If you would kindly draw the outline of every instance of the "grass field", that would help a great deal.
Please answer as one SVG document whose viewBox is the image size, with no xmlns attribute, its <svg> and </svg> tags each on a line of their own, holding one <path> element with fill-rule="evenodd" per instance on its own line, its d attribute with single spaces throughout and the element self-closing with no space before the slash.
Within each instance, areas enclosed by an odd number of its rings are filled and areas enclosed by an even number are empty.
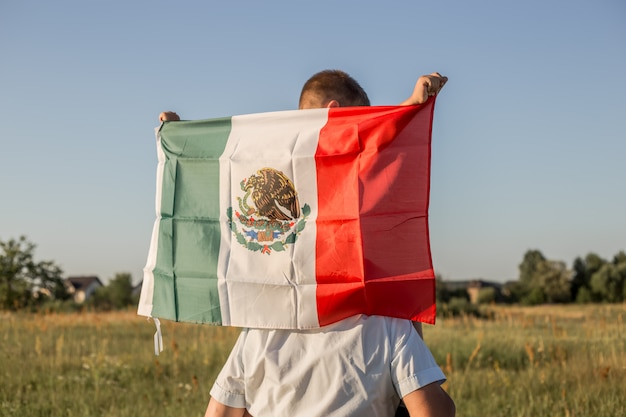
<svg viewBox="0 0 626 417">
<path fill-rule="evenodd" d="M 202 416 L 209 398 L 208 391 L 238 334 L 238 329 L 162 322 L 165 350 L 158 358 L 153 351 L 154 324 L 130 311 L 124 313 L 56 315 L 0 314 L 0 416 Z M 495 307 L 490 310 L 491 320 L 480 320 L 469 317 L 438 320 L 437 326 L 425 326 L 425 340 L 448 377 L 445 387 L 455 400 L 458 416 L 626 416 L 626 305 L 511 307 Z"/>
</svg>

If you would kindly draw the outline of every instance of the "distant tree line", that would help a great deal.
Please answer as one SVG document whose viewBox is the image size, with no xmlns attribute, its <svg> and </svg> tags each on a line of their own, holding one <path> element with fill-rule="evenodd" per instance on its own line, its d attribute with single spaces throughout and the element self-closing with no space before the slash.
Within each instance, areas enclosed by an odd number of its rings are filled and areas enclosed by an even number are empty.
<svg viewBox="0 0 626 417">
<path fill-rule="evenodd" d="M 548 260 L 537 248 L 525 252 L 519 267 L 519 279 L 499 287 L 488 285 L 477 289 L 477 295 L 474 300 L 470 300 L 467 287 L 455 287 L 437 276 L 436 294 L 440 310 L 447 314 L 455 314 L 479 311 L 475 305 L 495 303 L 517 303 L 525 305 L 534 305 L 546 303 L 597 303 L 602 302 L 617 303 L 626 301 L 626 253 L 622 250 L 609 261 L 592 252 L 583 258 L 577 257 L 569 269 L 563 261 Z M 104 286 L 100 288 L 81 306 L 72 300 L 60 267 L 52 261 L 35 261 L 34 256 L 35 245 L 23 236 L 16 240 L 0 241 L 0 310 L 42 310 L 47 309 L 62 310 L 91 309 L 103 311 L 122 309 L 137 304 L 138 300 L 133 295 L 132 276 L 127 273 L 118 273 Z"/>
<path fill-rule="evenodd" d="M 584 258 L 578 257 L 574 260 L 572 267 L 568 268 L 565 262 L 547 259 L 538 249 L 532 249 L 525 253 L 519 267 L 519 276 L 517 281 L 507 283 L 499 287 L 493 286 L 485 286 L 479 289 L 476 302 L 471 303 L 467 288 L 454 286 L 438 277 L 437 288 L 437 299 L 440 305 L 440 310 L 452 315 L 463 313 L 479 313 L 476 304 L 503 303 L 512 303 L 526 305 L 534 305 L 550 303 L 617 303 L 626 301 L 626 252 L 620 251 L 610 260 L 604 259 L 594 253 L 587 254 Z"/>
<path fill-rule="evenodd" d="M 626 252 L 620 251 L 610 260 L 604 259 L 594 253 L 589 253 L 584 258 L 578 257 L 574 260 L 571 270 L 564 262 L 546 259 L 540 251 L 535 249 L 526 252 L 519 266 L 519 279 L 510 288 L 512 301 L 528 305 L 533 305 L 547 303 L 566 303 L 573 302 L 582 303 L 599 302 L 618 303 L 626 300 Z"/>
<path fill-rule="evenodd" d="M 18 239 L 0 240 L 0 310 L 19 310 L 42 311 L 50 310 L 57 311 L 74 311 L 82 309 L 89 309 L 103 311 L 127 308 L 132 305 L 136 305 L 138 300 L 133 295 L 132 276 L 127 273 L 118 273 L 105 286 L 98 288 L 90 298 L 83 304 L 78 304 L 73 300 L 67 284 L 62 276 L 64 271 L 52 261 L 35 261 L 34 257 L 35 245 L 23 236 Z"/>
</svg>

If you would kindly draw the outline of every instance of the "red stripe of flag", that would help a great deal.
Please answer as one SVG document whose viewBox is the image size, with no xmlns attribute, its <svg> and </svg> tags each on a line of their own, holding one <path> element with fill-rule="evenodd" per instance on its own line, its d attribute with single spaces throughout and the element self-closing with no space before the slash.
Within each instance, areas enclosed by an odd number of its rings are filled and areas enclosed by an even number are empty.
<svg viewBox="0 0 626 417">
<path fill-rule="evenodd" d="M 356 314 L 383 315 L 435 323 L 435 285 L 429 244 L 428 215 L 430 172 L 430 140 L 435 98 L 421 106 L 397 107 L 359 107 L 330 109 L 327 123 L 321 130 L 316 156 L 318 207 L 316 253 L 317 306 L 320 325 L 326 325 Z"/>
</svg>

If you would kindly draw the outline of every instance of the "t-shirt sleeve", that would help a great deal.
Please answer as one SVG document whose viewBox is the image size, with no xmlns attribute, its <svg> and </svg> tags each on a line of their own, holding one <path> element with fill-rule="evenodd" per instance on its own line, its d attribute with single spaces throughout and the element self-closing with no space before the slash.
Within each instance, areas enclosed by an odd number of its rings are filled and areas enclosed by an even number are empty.
<svg viewBox="0 0 626 417">
<path fill-rule="evenodd" d="M 217 401 L 227 406 L 237 408 L 246 408 L 244 370 L 242 358 L 242 351 L 247 333 L 245 329 L 240 335 L 227 360 L 210 391 L 210 395 Z"/>
<path fill-rule="evenodd" d="M 395 322 L 399 325 L 393 327 L 391 331 L 392 339 L 392 354 L 391 371 L 393 383 L 398 394 L 401 398 L 414 391 L 435 382 L 442 383 L 447 379 L 433 357 L 430 351 L 413 327 L 411 322 L 407 320 Z"/>
</svg>

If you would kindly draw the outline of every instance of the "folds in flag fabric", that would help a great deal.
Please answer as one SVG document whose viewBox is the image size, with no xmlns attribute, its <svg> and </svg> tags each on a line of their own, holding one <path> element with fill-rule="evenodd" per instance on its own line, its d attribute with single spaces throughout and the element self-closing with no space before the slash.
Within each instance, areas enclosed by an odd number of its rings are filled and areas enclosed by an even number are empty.
<svg viewBox="0 0 626 417">
<path fill-rule="evenodd" d="M 284 111 L 198 121 L 164 122 L 157 132 L 158 169 L 157 174 L 156 219 L 146 266 L 138 314 L 177 321 L 260 328 L 293 329 L 317 328 L 357 314 L 390 316 L 435 323 L 435 281 L 430 252 L 428 224 L 431 131 L 435 99 L 419 106 L 360 107 Z"/>
</svg>

